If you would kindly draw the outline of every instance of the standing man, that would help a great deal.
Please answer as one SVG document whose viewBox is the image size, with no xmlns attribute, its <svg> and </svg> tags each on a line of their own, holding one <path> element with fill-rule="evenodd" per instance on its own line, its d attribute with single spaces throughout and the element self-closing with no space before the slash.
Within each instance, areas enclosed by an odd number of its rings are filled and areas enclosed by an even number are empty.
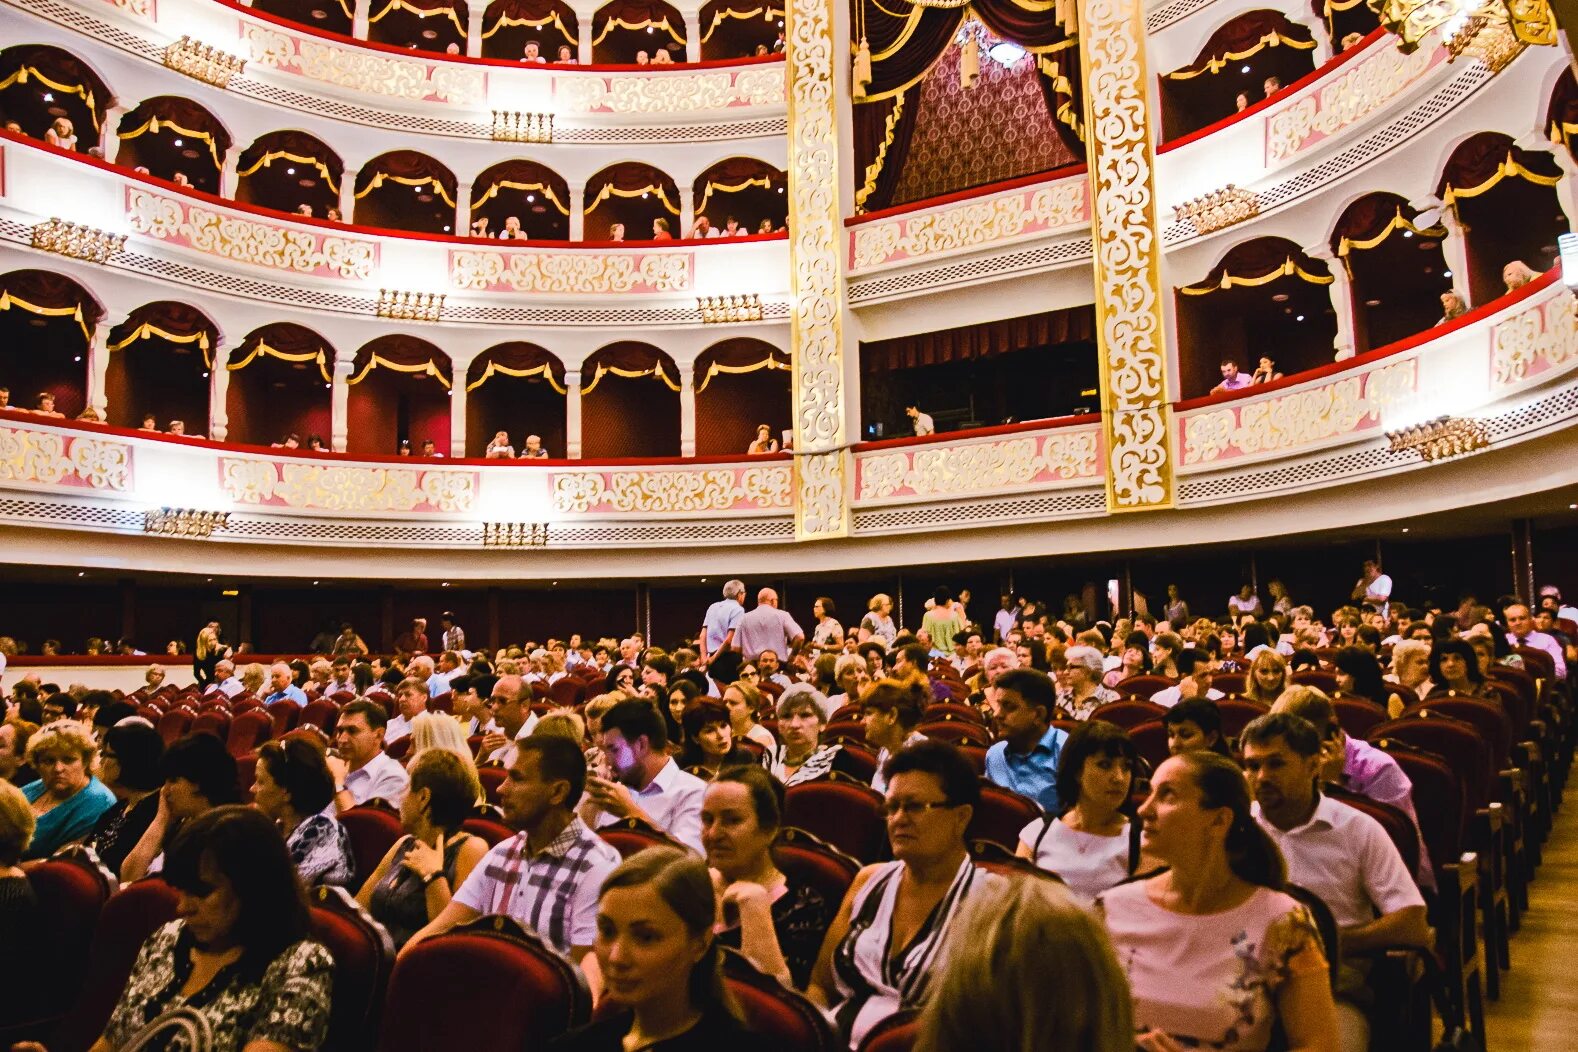
<svg viewBox="0 0 1578 1052">
<path fill-rule="evenodd" d="M 733 648 L 739 620 L 744 616 L 743 599 L 745 595 L 745 583 L 738 579 L 731 579 L 724 584 L 722 591 L 723 598 L 710 605 L 705 615 L 702 630 L 698 637 L 701 646 L 697 666 L 704 669 L 713 657 L 723 651 Z"/>
<path fill-rule="evenodd" d="M 734 648 L 740 650 L 747 662 L 756 662 L 763 651 L 771 650 L 779 656 L 796 654 L 806 638 L 804 632 L 791 616 L 778 608 L 778 595 L 772 588 L 762 588 L 758 594 L 758 605 L 739 619 L 737 623 Z"/>
<path fill-rule="evenodd" d="M 1389 599 L 1393 589 L 1393 580 L 1382 572 L 1379 559 L 1365 559 L 1362 565 L 1363 574 L 1351 592 L 1351 600 L 1374 605 L 1383 619 L 1389 617 Z"/>
<path fill-rule="evenodd" d="M 1006 643 L 1016 624 L 1016 609 L 1014 597 L 1006 593 L 1000 596 L 1000 609 L 996 614 L 993 621 L 994 641 L 998 644 Z"/>
<path fill-rule="evenodd" d="M 935 435 L 935 427 L 933 419 L 929 414 L 921 412 L 917 406 L 911 405 L 906 407 L 905 411 L 907 415 L 913 422 L 914 433 L 917 437 Z"/>
<path fill-rule="evenodd" d="M 462 651 L 466 649 L 466 638 L 464 630 L 458 625 L 454 612 L 446 611 L 441 616 L 442 640 L 442 651 Z"/>
</svg>

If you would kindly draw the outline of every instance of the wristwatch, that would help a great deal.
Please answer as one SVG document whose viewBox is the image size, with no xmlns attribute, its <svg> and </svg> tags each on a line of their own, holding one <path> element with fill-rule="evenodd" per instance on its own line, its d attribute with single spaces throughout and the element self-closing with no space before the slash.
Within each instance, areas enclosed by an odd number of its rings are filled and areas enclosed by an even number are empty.
<svg viewBox="0 0 1578 1052">
<path fill-rule="evenodd" d="M 439 879 L 444 878 L 444 872 L 439 870 L 422 879 L 422 886 L 424 889 Z"/>
</svg>

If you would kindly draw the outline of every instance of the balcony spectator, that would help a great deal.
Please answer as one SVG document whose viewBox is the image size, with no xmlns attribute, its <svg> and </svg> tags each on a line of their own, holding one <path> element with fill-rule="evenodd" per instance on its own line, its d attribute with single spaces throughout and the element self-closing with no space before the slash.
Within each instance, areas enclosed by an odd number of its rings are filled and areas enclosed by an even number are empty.
<svg viewBox="0 0 1578 1052">
<path fill-rule="evenodd" d="M 1455 290 L 1449 290 L 1442 293 L 1440 297 L 1443 313 L 1437 324 L 1444 324 L 1466 313 L 1468 307 L 1462 296 Z"/>
<path fill-rule="evenodd" d="M 933 418 L 928 414 L 921 412 L 917 406 L 911 404 L 905 408 L 906 415 L 912 420 L 914 433 L 917 437 L 928 436 L 935 434 L 935 426 Z"/>
<path fill-rule="evenodd" d="M 53 122 L 45 135 L 45 141 L 50 144 L 68 150 L 75 151 L 78 140 L 72 123 L 68 118 L 60 117 Z"/>
<path fill-rule="evenodd" d="M 505 220 L 504 228 L 498 235 L 498 240 L 526 240 L 527 236 L 521 226 L 521 220 L 516 216 L 507 216 Z"/>
<path fill-rule="evenodd" d="M 485 454 L 485 459 L 513 459 L 517 456 L 515 450 L 509 439 L 508 432 L 502 430 L 497 432 L 487 447 Z"/>
<path fill-rule="evenodd" d="M 527 436 L 525 444 L 520 454 L 520 459 L 549 459 L 549 452 L 543 447 L 541 437 L 535 434 Z"/>
<path fill-rule="evenodd" d="M 1502 277 L 1508 293 L 1513 292 L 1535 280 L 1540 275 L 1521 260 L 1512 260 L 1505 265 L 1502 272 Z"/>
<path fill-rule="evenodd" d="M 611 225 L 609 230 L 608 241 L 616 243 L 623 243 L 626 239 L 626 229 L 625 224 L 616 222 Z"/>
<path fill-rule="evenodd" d="M 672 65 L 673 61 L 671 53 L 665 48 L 657 48 L 652 57 L 652 65 Z"/>
<path fill-rule="evenodd" d="M 760 424 L 757 428 L 756 438 L 749 446 L 747 451 L 748 455 L 761 455 L 775 453 L 779 451 L 779 443 L 772 436 L 770 427 L 766 424 Z"/>
<path fill-rule="evenodd" d="M 39 394 L 34 412 L 38 415 L 50 417 L 63 418 L 63 414 L 57 411 L 55 396 L 51 393 L 46 391 Z"/>
<path fill-rule="evenodd" d="M 570 46 L 566 44 L 558 47 L 555 64 L 568 65 L 578 65 L 578 60 Z"/>
<path fill-rule="evenodd" d="M 1267 356 L 1261 356 L 1254 372 L 1251 377 L 1251 384 L 1260 384 L 1269 383 L 1283 378 L 1283 374 L 1277 370 L 1273 359 Z"/>
<path fill-rule="evenodd" d="M 1222 380 L 1210 390 L 1210 394 L 1214 395 L 1242 389 L 1252 385 L 1254 381 L 1252 377 L 1241 372 L 1238 368 L 1236 361 L 1229 359 L 1224 359 L 1220 364 L 1220 369 Z"/>
<path fill-rule="evenodd" d="M 546 64 L 546 60 L 541 53 L 540 43 L 535 40 L 528 40 L 525 44 L 521 62 L 531 64 Z"/>
<path fill-rule="evenodd" d="M 656 241 L 669 241 L 673 240 L 670 225 L 667 219 L 660 217 L 653 220 L 653 231 L 651 240 Z"/>
</svg>

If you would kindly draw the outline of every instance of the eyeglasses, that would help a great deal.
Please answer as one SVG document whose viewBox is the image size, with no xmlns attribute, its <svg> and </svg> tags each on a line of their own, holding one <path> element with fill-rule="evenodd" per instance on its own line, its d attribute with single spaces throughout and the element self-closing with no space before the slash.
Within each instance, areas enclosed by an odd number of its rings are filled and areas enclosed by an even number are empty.
<svg viewBox="0 0 1578 1052">
<path fill-rule="evenodd" d="M 947 801 L 931 801 L 927 802 L 894 800 L 885 802 L 883 809 L 886 817 L 890 819 L 903 815 L 911 817 L 941 809 L 952 809 L 958 806 Z"/>
<path fill-rule="evenodd" d="M 742 679 L 747 678 L 755 678 L 759 675 L 757 671 L 753 669 L 748 670 L 741 670 L 739 674 Z"/>
</svg>

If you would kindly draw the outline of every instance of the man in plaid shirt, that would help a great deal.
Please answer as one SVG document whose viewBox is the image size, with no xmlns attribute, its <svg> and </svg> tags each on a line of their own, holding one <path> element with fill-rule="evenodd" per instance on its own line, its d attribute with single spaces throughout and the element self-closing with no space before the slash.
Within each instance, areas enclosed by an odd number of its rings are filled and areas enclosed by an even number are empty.
<svg viewBox="0 0 1578 1052">
<path fill-rule="evenodd" d="M 567 738 L 534 735 L 517 741 L 518 753 L 499 794 L 506 823 L 522 832 L 494 847 L 472 871 L 441 914 L 409 939 L 406 947 L 484 915 L 504 914 L 535 931 L 549 944 L 579 964 L 591 948 L 596 932 L 597 901 L 602 882 L 622 861 L 617 851 L 591 830 L 574 813 L 584 788 L 586 764 L 580 749 Z"/>
</svg>

